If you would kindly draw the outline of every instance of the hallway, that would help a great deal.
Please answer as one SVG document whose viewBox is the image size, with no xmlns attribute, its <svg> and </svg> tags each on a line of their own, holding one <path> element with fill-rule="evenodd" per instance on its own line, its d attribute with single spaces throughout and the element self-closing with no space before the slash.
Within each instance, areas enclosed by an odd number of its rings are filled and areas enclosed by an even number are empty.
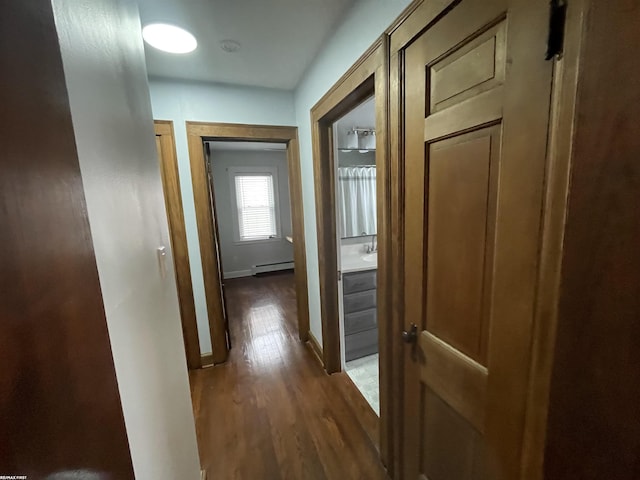
<svg viewBox="0 0 640 480">
<path fill-rule="evenodd" d="M 375 448 L 351 411 L 339 388 L 339 381 L 326 375 L 311 350 L 299 341 L 296 329 L 296 308 L 293 273 L 282 273 L 259 278 L 249 277 L 225 281 L 229 317 L 233 346 L 228 363 L 223 365 L 191 372 L 190 379 L 201 463 L 210 479 L 364 479 L 371 480 L 387 478 Z"/>
</svg>

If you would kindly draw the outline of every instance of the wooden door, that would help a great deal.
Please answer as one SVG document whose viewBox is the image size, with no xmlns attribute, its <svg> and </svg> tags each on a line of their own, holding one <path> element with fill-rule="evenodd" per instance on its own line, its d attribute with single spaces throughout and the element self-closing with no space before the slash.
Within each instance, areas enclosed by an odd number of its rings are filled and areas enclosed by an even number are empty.
<svg viewBox="0 0 640 480">
<path fill-rule="evenodd" d="M 405 175 L 404 232 L 405 329 L 416 323 L 416 342 L 407 348 L 405 360 L 404 478 L 437 480 L 518 479 L 527 387 L 545 163 L 552 66 L 544 61 L 548 5 L 543 1 L 463 0 L 454 6 L 413 39 L 400 53 L 404 99 L 404 165 Z"/>
<path fill-rule="evenodd" d="M 131 479 L 135 478 L 114 363 L 92 236 L 82 175 L 68 93 L 78 94 L 65 77 L 58 37 L 65 31 L 57 28 L 51 1 L 3 2 L 0 8 L 0 55 L 2 67 L 2 88 L 0 92 L 0 122 L 2 126 L 2 151 L 0 163 L 0 236 L 2 247 L 0 258 L 0 478 L 74 478 Z M 114 114 L 106 111 L 99 121 L 112 122 Z"/>
<path fill-rule="evenodd" d="M 220 291 L 221 305 L 221 309 L 224 321 L 225 333 L 225 341 L 227 352 L 231 347 L 231 337 L 228 318 L 226 296 L 224 283 L 223 268 L 220 245 L 219 228 L 217 220 L 217 216 L 212 169 L 211 161 L 212 161 L 209 144 L 205 145 L 205 158 L 211 214 L 213 223 L 214 243 L 214 251 L 217 263 L 219 266 L 217 279 Z"/>
</svg>

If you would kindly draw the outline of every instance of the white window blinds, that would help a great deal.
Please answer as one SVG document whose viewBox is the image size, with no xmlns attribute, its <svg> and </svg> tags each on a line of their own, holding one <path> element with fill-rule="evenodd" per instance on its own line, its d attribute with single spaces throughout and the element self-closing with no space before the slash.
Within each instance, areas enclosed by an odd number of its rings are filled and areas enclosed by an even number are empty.
<svg viewBox="0 0 640 480">
<path fill-rule="evenodd" d="M 235 176 L 235 185 L 238 214 L 239 236 L 241 241 L 265 239 L 277 236 L 276 214 L 273 176 L 269 173 L 257 175 L 243 175 L 239 174 Z"/>
</svg>

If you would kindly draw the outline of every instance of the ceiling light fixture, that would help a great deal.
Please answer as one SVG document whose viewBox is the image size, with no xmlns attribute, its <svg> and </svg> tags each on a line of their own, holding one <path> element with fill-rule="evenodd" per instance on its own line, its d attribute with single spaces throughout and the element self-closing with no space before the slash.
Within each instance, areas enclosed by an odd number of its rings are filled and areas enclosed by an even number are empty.
<svg viewBox="0 0 640 480">
<path fill-rule="evenodd" d="M 158 23 L 153 23 L 145 26 L 142 31 L 143 37 L 146 42 L 153 47 L 168 53 L 183 54 L 191 52 L 195 50 L 197 46 L 197 40 L 191 33 L 179 27 L 173 25 Z"/>
</svg>

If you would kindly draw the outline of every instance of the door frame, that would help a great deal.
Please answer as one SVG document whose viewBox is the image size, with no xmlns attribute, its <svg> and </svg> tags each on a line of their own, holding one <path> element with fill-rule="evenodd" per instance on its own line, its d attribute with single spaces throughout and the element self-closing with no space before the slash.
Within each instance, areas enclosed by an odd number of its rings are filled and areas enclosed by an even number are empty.
<svg viewBox="0 0 640 480">
<path fill-rule="evenodd" d="M 376 130 L 377 202 L 377 231 L 378 253 L 377 280 L 377 303 L 380 393 L 379 447 L 382 461 L 392 473 L 393 452 L 392 448 L 394 399 L 390 389 L 392 362 L 391 349 L 393 325 L 391 304 L 392 286 L 390 279 L 390 246 L 391 230 L 389 226 L 391 181 L 388 148 L 388 35 L 382 35 L 377 40 L 311 109 L 311 120 L 317 230 L 319 263 L 320 298 L 323 343 L 322 358 L 325 369 L 330 374 L 341 371 L 340 333 L 337 277 L 338 273 L 337 260 L 336 192 L 335 165 L 333 142 L 333 123 L 375 93 Z"/>
<path fill-rule="evenodd" d="M 210 333 L 212 345 L 212 360 L 215 365 L 227 361 L 229 351 L 226 335 L 226 327 L 223 312 L 223 300 L 222 289 L 219 281 L 221 268 L 215 253 L 214 239 L 217 234 L 217 228 L 211 207 L 210 196 L 210 187 L 207 175 L 204 142 L 217 140 L 222 141 L 255 142 L 282 143 L 286 145 L 291 209 L 298 325 L 298 334 L 301 341 L 307 342 L 309 334 L 309 319 L 307 273 L 302 202 L 302 186 L 297 127 L 237 124 L 187 121 L 186 126 L 195 207 Z"/>
<path fill-rule="evenodd" d="M 200 349 L 188 251 L 186 233 L 175 142 L 173 122 L 169 120 L 154 120 L 154 127 L 155 135 L 160 144 L 160 169 L 171 244 L 173 256 L 179 307 L 188 369 L 197 369 L 201 367 L 201 353 Z"/>
</svg>

